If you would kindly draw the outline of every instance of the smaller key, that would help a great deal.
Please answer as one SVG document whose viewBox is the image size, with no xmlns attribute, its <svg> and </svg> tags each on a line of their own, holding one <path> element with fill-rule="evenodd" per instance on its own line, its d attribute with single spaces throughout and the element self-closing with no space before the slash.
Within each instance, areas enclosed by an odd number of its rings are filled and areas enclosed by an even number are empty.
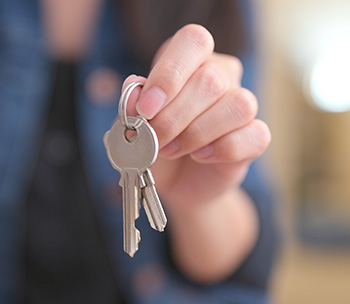
<svg viewBox="0 0 350 304">
<path fill-rule="evenodd" d="M 147 169 L 140 177 L 141 181 L 140 186 L 141 184 L 141 189 L 143 205 L 150 224 L 152 228 L 158 231 L 163 232 L 167 223 L 167 219 L 155 187 L 155 183 L 150 169 Z"/>
</svg>

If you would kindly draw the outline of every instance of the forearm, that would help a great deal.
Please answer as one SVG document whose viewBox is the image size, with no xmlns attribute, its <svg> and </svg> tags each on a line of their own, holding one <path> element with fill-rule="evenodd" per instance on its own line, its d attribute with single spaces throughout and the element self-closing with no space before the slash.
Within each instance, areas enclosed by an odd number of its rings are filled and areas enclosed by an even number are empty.
<svg viewBox="0 0 350 304">
<path fill-rule="evenodd" d="M 238 268 L 242 262 L 247 256 L 255 244 L 258 234 L 258 218 L 257 213 L 249 196 L 242 189 L 235 189 L 225 193 L 214 201 L 197 204 L 191 204 L 189 208 L 178 210 L 172 210 L 169 214 L 171 245 L 172 255 L 177 265 L 184 274 L 196 281 L 202 283 L 213 283 L 225 278 Z"/>
</svg>

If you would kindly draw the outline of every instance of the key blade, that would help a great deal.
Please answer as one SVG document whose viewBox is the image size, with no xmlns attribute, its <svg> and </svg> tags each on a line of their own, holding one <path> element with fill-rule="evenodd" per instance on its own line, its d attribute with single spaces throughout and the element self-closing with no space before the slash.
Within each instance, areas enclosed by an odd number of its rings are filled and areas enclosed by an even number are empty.
<svg viewBox="0 0 350 304">
<path fill-rule="evenodd" d="M 122 174 L 123 196 L 123 219 L 124 247 L 124 251 L 130 255 L 130 258 L 134 256 L 138 249 L 138 245 L 141 239 L 140 235 L 140 231 L 136 228 L 135 223 L 136 219 L 139 217 L 140 197 L 139 179 L 137 171 L 132 169 L 128 170 L 123 170 Z"/>
<path fill-rule="evenodd" d="M 157 194 L 154 186 L 147 186 L 142 190 L 143 192 L 143 204 L 147 217 L 152 228 L 158 231 L 162 232 L 165 228 L 167 223 L 167 219 L 165 215 L 165 213 L 162 207 L 161 203 Z"/>
<path fill-rule="evenodd" d="M 143 202 L 143 206 L 148 219 L 149 223 L 152 229 L 153 228 L 155 230 L 159 231 L 154 220 L 151 212 L 148 206 L 147 200 L 143 197 L 142 202 Z M 143 195 L 144 197 L 144 194 Z"/>
<path fill-rule="evenodd" d="M 165 228 L 167 223 L 167 219 L 161 203 L 154 185 L 153 177 L 150 171 L 151 170 L 147 170 L 142 176 L 145 186 L 142 189 L 143 205 L 149 222 L 152 228 L 158 231 L 162 232 Z"/>
<path fill-rule="evenodd" d="M 156 225 L 154 221 L 150 210 L 148 206 L 147 200 L 145 198 L 144 188 L 147 186 L 145 179 L 144 173 L 139 176 L 140 178 L 140 185 L 142 197 L 142 200 L 144 208 L 145 211 L 149 222 L 151 227 L 156 230 L 157 230 Z"/>
</svg>

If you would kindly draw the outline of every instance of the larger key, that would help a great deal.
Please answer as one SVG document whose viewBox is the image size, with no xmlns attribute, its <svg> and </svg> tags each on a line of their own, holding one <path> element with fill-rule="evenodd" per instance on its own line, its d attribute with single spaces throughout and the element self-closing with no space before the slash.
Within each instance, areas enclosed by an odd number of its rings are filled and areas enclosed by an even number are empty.
<svg viewBox="0 0 350 304">
<path fill-rule="evenodd" d="M 127 130 L 119 120 L 112 126 L 111 130 L 106 133 L 104 137 L 104 141 L 106 148 L 108 157 L 113 167 L 118 170 L 121 174 L 120 184 L 123 189 L 123 217 L 124 239 L 124 252 L 125 250 L 132 258 L 138 249 L 138 244 L 140 240 L 140 232 L 135 226 L 135 221 L 139 216 L 141 193 L 140 178 L 154 162 L 158 154 L 158 139 L 152 127 L 142 117 L 128 117 L 128 124 L 134 128 L 137 133 L 129 139 Z"/>
</svg>

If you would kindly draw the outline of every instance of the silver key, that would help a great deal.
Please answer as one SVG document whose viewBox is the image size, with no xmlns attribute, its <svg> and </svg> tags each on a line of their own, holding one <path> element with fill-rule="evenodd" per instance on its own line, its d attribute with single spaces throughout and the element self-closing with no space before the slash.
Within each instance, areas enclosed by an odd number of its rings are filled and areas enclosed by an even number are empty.
<svg viewBox="0 0 350 304">
<path fill-rule="evenodd" d="M 141 199 L 140 176 L 155 162 L 158 152 L 158 140 L 153 128 L 149 125 L 147 121 L 140 117 L 127 117 L 127 123 L 136 130 L 136 135 L 128 140 L 127 135 L 127 130 L 119 120 L 112 126 L 111 130 L 106 133 L 104 137 L 104 141 L 106 148 L 108 157 L 113 167 L 121 173 L 121 178 L 120 183 L 123 188 L 123 214 L 124 236 L 124 251 L 128 253 L 132 258 L 138 249 L 138 244 L 140 240 L 140 233 L 135 226 L 135 220 L 139 217 L 140 199 Z"/>
<path fill-rule="evenodd" d="M 142 198 L 144 208 L 150 224 L 152 228 L 158 231 L 163 232 L 167 223 L 167 219 L 165 214 L 161 203 L 155 188 L 155 183 L 150 169 L 146 169 L 146 171 L 140 176 L 141 180 L 141 184 Z"/>
</svg>

